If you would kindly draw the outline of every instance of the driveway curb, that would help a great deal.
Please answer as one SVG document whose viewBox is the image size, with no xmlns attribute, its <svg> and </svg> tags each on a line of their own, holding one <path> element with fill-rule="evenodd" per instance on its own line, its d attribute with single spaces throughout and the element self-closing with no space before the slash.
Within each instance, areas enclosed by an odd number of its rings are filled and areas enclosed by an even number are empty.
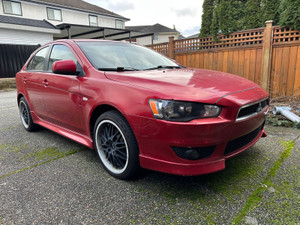
<svg viewBox="0 0 300 225">
<path fill-rule="evenodd" d="M 15 78 L 0 78 L 0 90 L 13 89 L 17 88 L 16 87 L 16 83 Z"/>
</svg>

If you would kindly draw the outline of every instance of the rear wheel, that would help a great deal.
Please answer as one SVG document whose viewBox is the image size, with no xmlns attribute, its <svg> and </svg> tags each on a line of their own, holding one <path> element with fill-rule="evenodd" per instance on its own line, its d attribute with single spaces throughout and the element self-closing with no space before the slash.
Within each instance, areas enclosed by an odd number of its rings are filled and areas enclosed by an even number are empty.
<svg viewBox="0 0 300 225">
<path fill-rule="evenodd" d="M 33 121 L 32 118 L 30 109 L 26 100 L 24 97 L 21 97 L 19 103 L 19 111 L 22 123 L 25 129 L 30 132 L 36 130 L 37 126 Z"/>
<path fill-rule="evenodd" d="M 135 137 L 131 128 L 126 120 L 119 112 L 115 111 L 109 111 L 102 114 L 97 120 L 95 124 L 94 133 L 94 137 L 95 147 L 98 153 L 100 159 L 106 171 L 111 175 L 116 178 L 121 179 L 129 179 L 133 177 L 138 174 L 140 167 L 139 165 L 138 152 L 139 154 L 138 147 Z"/>
</svg>

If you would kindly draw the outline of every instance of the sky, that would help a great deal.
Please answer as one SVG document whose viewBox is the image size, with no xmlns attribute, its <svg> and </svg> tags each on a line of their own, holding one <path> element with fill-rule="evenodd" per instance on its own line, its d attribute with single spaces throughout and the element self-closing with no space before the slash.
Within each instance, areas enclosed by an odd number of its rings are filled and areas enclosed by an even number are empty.
<svg viewBox="0 0 300 225">
<path fill-rule="evenodd" d="M 198 33 L 200 29 L 201 24 L 202 8 L 203 0 L 84 0 L 95 5 L 97 5 L 108 10 L 130 19 L 130 21 L 125 24 L 126 26 L 147 25 L 151 25 L 159 23 L 172 29 L 174 24 L 176 28 L 185 37 Z"/>
</svg>

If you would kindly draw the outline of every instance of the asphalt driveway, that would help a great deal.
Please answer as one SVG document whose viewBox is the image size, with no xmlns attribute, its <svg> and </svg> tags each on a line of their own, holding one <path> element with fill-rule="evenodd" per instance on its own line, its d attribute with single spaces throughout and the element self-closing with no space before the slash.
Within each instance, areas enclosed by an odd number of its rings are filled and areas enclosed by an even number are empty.
<svg viewBox="0 0 300 225">
<path fill-rule="evenodd" d="M 140 179 L 133 181 L 120 181 L 109 176 L 103 169 L 95 152 L 85 147 L 45 129 L 32 133 L 27 133 L 20 123 L 16 101 L 16 91 L 0 92 L 0 224 L 234 224 L 300 224 L 300 131 L 289 128 L 266 127 L 268 137 L 261 140 L 251 148 L 238 156 L 227 161 L 227 168 L 223 171 L 209 175 L 194 177 L 186 177 L 174 176 L 150 171 L 146 171 Z"/>
</svg>

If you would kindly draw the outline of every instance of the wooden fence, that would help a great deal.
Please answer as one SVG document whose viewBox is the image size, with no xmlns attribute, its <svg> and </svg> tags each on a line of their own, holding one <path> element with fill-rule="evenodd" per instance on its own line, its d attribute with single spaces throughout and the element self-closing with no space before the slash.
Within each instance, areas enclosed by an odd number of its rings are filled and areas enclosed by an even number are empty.
<svg viewBox="0 0 300 225">
<path fill-rule="evenodd" d="M 292 96 L 300 97 L 300 31 L 292 30 L 288 28 L 281 28 L 276 26 L 272 26 L 272 21 L 266 21 L 266 27 L 237 32 L 231 34 L 227 36 L 223 35 L 218 35 L 218 41 L 214 41 L 212 37 L 177 40 L 174 41 L 172 36 L 167 43 L 158 44 L 147 46 L 174 59 L 181 64 L 188 67 L 209 69 L 232 73 L 246 78 L 260 85 L 270 93 L 273 98 L 277 97 Z"/>
</svg>

